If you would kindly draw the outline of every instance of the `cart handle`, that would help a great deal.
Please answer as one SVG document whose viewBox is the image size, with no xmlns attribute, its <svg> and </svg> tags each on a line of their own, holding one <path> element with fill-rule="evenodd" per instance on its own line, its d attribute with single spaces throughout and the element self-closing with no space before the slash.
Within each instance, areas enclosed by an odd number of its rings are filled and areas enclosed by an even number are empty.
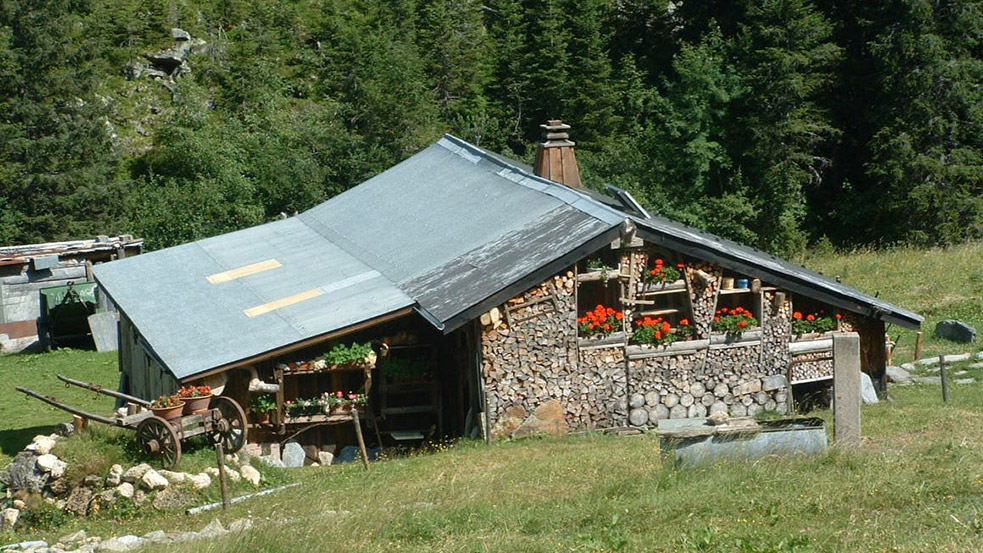
<svg viewBox="0 0 983 553">
<path fill-rule="evenodd" d="M 68 384 L 80 387 L 102 394 L 126 400 L 146 408 L 149 408 L 151 402 L 144 399 L 135 397 L 130 395 L 115 391 L 109 390 L 101 386 L 76 380 L 60 374 L 57 377 Z"/>
</svg>

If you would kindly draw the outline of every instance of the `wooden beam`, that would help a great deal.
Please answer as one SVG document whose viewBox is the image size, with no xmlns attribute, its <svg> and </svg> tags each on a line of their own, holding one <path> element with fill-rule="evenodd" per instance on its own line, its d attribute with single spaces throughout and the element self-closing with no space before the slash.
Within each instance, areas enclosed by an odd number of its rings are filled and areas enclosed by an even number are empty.
<svg viewBox="0 0 983 553">
<path fill-rule="evenodd" d="M 312 289 L 244 310 L 244 313 L 251 318 L 291 305 L 293 305 L 325 294 L 321 289 Z"/>
</svg>

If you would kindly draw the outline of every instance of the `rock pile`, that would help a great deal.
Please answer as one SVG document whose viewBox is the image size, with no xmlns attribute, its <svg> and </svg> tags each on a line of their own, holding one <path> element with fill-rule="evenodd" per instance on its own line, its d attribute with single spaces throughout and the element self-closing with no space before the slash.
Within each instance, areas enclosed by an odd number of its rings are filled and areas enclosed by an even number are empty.
<svg viewBox="0 0 983 553">
<path fill-rule="evenodd" d="M 95 553 L 129 551 L 152 545 L 165 545 L 190 542 L 207 539 L 214 539 L 250 530 L 253 526 L 252 520 L 247 518 L 232 521 L 226 529 L 217 518 L 197 532 L 173 531 L 153 531 L 141 536 L 127 535 L 105 538 L 90 536 L 83 530 L 62 537 L 54 544 L 39 540 L 16 543 L 0 547 L 0 551 L 8 552 L 42 553 Z"/>
<path fill-rule="evenodd" d="M 13 499 L 15 495 L 40 495 L 46 503 L 78 516 L 85 516 L 97 512 L 122 498 L 131 500 L 138 505 L 146 504 L 159 509 L 172 508 L 191 498 L 184 490 L 199 490 L 209 487 L 213 481 L 213 468 L 198 474 L 153 469 L 149 464 L 142 463 L 127 469 L 115 463 L 106 474 L 90 474 L 70 482 L 66 475 L 68 463 L 51 453 L 59 435 L 38 435 L 0 474 L 0 481 L 8 491 L 7 499 L 0 500 L 0 529 L 9 529 L 16 526 L 26 505 L 19 499 Z M 233 482 L 243 479 L 255 486 L 260 485 L 261 477 L 259 471 L 246 463 L 237 468 L 238 456 L 227 456 L 227 477 Z"/>
</svg>

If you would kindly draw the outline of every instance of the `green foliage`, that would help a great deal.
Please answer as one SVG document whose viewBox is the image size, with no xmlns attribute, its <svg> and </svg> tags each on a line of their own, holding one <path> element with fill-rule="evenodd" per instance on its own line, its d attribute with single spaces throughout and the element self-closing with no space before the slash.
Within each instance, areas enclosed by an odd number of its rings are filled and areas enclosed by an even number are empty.
<svg viewBox="0 0 983 553">
<path fill-rule="evenodd" d="M 424 361 L 405 356 L 390 355 L 381 367 L 381 371 L 384 376 L 393 380 L 415 380 L 423 377 L 429 373 L 429 365 Z"/>
<path fill-rule="evenodd" d="M 276 410 L 277 406 L 274 397 L 270 394 L 257 394 L 251 396 L 249 400 L 249 409 L 254 413 L 264 413 Z"/>
<path fill-rule="evenodd" d="M 919 1 L 846 3 L 824 0 L 783 0 L 610 2 L 603 0 L 430 0 L 358 1 L 217 0 L 142 4 L 131 0 L 55 0 L 48 2 L 6 2 L 0 12 L 0 244 L 128 232 L 145 237 L 151 250 L 249 226 L 306 210 L 406 158 L 449 131 L 489 149 L 530 162 L 542 122 L 558 117 L 572 124 L 584 183 L 598 189 L 607 181 L 629 190 L 660 214 L 775 253 L 792 254 L 824 235 L 836 246 L 869 243 L 951 244 L 983 236 L 983 78 L 983 5 L 982 1 L 927 3 Z M 181 27 L 202 41 L 188 60 L 193 72 L 172 82 L 152 79 L 124 80 L 123 67 L 169 45 L 171 27 Z"/>
<path fill-rule="evenodd" d="M 324 354 L 325 359 L 329 365 L 344 365 L 362 362 L 374 352 L 370 342 L 360 343 L 355 342 L 349 345 L 341 344 L 334 345 L 331 350 Z"/>
<path fill-rule="evenodd" d="M 736 307 L 732 309 L 724 307 L 717 310 L 711 325 L 712 330 L 716 332 L 721 332 L 731 335 L 739 335 L 746 331 L 758 326 L 759 322 L 751 313 L 742 307 Z"/>
<path fill-rule="evenodd" d="M 837 319 L 840 315 L 834 316 L 821 313 L 804 314 L 795 311 L 791 325 L 793 334 L 799 336 L 811 332 L 821 333 L 836 329 L 838 325 Z"/>
</svg>

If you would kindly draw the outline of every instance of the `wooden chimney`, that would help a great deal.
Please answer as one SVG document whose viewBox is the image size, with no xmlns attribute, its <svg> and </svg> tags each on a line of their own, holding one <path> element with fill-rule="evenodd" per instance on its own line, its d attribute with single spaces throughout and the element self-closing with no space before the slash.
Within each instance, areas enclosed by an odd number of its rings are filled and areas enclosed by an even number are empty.
<svg viewBox="0 0 983 553">
<path fill-rule="evenodd" d="M 569 140 L 569 136 L 567 132 L 571 127 L 560 120 L 550 120 L 547 124 L 542 125 L 544 140 L 539 146 L 536 157 L 535 168 L 535 174 L 553 181 L 575 188 L 582 188 L 581 179 L 574 149 L 575 143 Z"/>
</svg>

